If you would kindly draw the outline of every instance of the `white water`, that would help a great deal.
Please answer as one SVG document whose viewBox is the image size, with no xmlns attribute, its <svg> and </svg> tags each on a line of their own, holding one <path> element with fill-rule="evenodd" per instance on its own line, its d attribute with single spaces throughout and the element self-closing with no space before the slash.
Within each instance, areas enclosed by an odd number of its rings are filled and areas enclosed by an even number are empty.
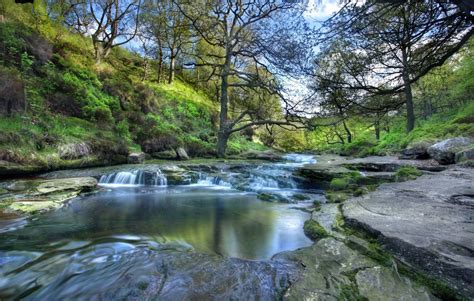
<svg viewBox="0 0 474 301">
<path fill-rule="evenodd" d="M 99 181 L 99 185 L 116 187 L 121 186 L 136 186 L 145 185 L 145 175 L 144 171 L 140 170 L 134 170 L 132 171 L 122 171 L 105 175 L 102 175 Z M 152 182 L 154 186 L 158 186 L 167 187 L 167 179 L 165 175 L 159 169 L 153 176 Z"/>
<path fill-rule="evenodd" d="M 222 171 L 219 176 L 211 175 L 200 172 L 197 181 L 185 184 L 178 183 L 178 185 L 186 185 L 212 187 L 229 189 L 237 186 L 241 189 L 254 191 L 287 189 L 297 189 L 297 185 L 293 179 L 293 173 L 297 167 L 307 164 L 313 164 L 317 162 L 312 155 L 302 154 L 286 154 L 283 158 L 289 162 L 263 164 L 245 171 L 250 175 L 242 180 L 242 177 L 238 178 L 239 174 L 234 174 Z M 150 185 L 164 187 L 168 186 L 168 180 L 166 176 L 159 168 L 157 172 L 146 172 L 142 170 L 122 171 L 101 176 L 98 184 L 111 187 Z"/>
<path fill-rule="evenodd" d="M 302 164 L 315 164 L 317 161 L 314 157 L 313 155 L 303 154 L 287 154 L 282 157 L 286 160 L 291 161 Z"/>
<path fill-rule="evenodd" d="M 197 182 L 197 183 L 190 185 L 199 186 L 208 186 L 213 187 L 213 186 L 217 187 L 230 188 L 232 187 L 231 183 L 227 182 L 216 176 L 208 176 L 202 173 L 199 173 L 199 178 Z"/>
</svg>

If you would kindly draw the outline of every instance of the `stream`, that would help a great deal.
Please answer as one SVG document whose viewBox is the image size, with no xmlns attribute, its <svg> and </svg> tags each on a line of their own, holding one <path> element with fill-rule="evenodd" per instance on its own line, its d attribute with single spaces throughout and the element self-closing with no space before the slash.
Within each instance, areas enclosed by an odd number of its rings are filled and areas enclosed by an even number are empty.
<svg viewBox="0 0 474 301">
<path fill-rule="evenodd" d="M 264 282 L 265 277 L 276 277 L 281 269 L 291 269 L 270 261 L 275 254 L 311 245 L 312 241 L 303 234 L 303 224 L 310 216 L 306 209 L 313 201 L 321 199 L 321 191 L 293 175 L 295 168 L 308 163 L 317 163 L 312 156 L 291 154 L 284 157 L 286 161 L 277 163 L 215 164 L 198 164 L 186 168 L 157 165 L 128 165 L 119 167 L 50 173 L 44 177 L 91 175 L 99 180 L 100 191 L 76 198 L 60 209 L 36 216 L 14 229 L 0 234 L 0 299 L 31 299 L 53 300 L 66 298 L 85 299 L 147 298 L 153 296 L 163 299 L 187 296 L 190 281 L 196 284 L 224 269 L 235 269 L 234 273 L 243 273 L 238 280 L 255 277 Z M 287 280 L 276 283 L 261 289 L 275 290 Z M 207 279 L 206 285 L 219 285 L 219 279 Z M 165 287 L 173 287 L 173 291 L 166 291 Z M 271 293 L 262 293 L 267 297 L 271 297 Z"/>
</svg>

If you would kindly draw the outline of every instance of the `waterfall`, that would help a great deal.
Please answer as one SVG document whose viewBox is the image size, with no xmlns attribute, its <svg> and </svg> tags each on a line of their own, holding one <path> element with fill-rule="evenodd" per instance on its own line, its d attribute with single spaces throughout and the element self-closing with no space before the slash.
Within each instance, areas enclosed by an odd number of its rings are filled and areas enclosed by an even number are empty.
<svg viewBox="0 0 474 301">
<path fill-rule="evenodd" d="M 163 186 L 163 187 L 167 186 L 167 179 L 165 175 L 163 174 L 161 170 L 157 170 L 154 182 L 155 187 L 156 186 Z"/>
<path fill-rule="evenodd" d="M 199 172 L 199 177 L 197 183 L 194 185 L 203 186 L 214 186 L 229 187 L 233 186 L 228 182 L 224 181 L 221 177 L 215 176 L 210 176 L 200 173 Z"/>
<path fill-rule="evenodd" d="M 167 186 L 167 179 L 165 175 L 162 171 L 158 169 L 155 173 L 148 172 L 141 170 L 126 171 L 122 171 L 105 175 L 102 175 L 98 183 L 102 185 L 121 186 L 131 186 L 146 185 L 163 186 Z"/>
</svg>

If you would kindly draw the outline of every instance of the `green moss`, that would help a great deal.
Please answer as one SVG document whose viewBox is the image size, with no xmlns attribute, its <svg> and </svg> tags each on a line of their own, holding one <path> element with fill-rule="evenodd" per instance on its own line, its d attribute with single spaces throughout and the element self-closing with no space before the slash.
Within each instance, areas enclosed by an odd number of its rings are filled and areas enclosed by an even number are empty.
<svg viewBox="0 0 474 301">
<path fill-rule="evenodd" d="M 348 178 L 333 178 L 330 183 L 330 189 L 337 191 L 344 190 L 348 188 L 350 183 Z"/>
<path fill-rule="evenodd" d="M 308 219 L 304 224 L 304 231 L 305 235 L 309 237 L 310 239 L 315 240 L 323 238 L 328 236 L 328 234 L 324 228 L 316 221 L 312 219 Z"/>
<path fill-rule="evenodd" d="M 395 178 L 396 176 L 396 181 L 400 181 L 413 180 L 422 175 L 422 172 L 416 168 L 412 166 L 405 166 L 400 168 L 396 171 Z"/>
<path fill-rule="evenodd" d="M 327 197 L 328 202 L 333 203 L 341 203 L 345 201 L 350 198 L 350 194 L 347 192 L 340 191 L 338 192 L 330 191 L 326 191 L 325 194 L 326 199 Z"/>
</svg>

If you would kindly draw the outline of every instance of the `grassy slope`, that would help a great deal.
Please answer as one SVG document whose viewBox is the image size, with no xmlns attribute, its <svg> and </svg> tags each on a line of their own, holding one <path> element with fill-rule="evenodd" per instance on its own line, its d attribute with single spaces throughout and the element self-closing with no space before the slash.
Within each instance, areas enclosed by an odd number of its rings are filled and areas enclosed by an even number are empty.
<svg viewBox="0 0 474 301">
<path fill-rule="evenodd" d="M 46 168 L 55 168 L 69 165 L 59 155 L 62 149 L 85 142 L 91 147 L 90 155 L 85 157 L 72 153 L 72 159 L 80 157 L 82 161 L 92 160 L 97 164 L 105 164 L 123 160 L 127 152 L 140 150 L 148 140 L 155 151 L 184 146 L 194 157 L 212 156 L 214 151 L 218 105 L 205 94 L 180 79 L 171 84 L 156 84 L 156 75 L 152 69 L 146 80 L 142 80 L 143 62 L 141 58 L 124 49 L 116 48 L 103 64 L 96 65 L 92 56 L 92 46 L 90 40 L 80 35 L 71 33 L 43 16 L 40 22 L 31 17 L 26 7 L 11 4 L 6 11 L 7 22 L 0 24 L 0 47 L 4 53 L 0 57 L 0 75 L 13 78 L 24 85 L 28 108 L 27 113 L 19 109 L 13 117 L 0 117 L 0 160 L 42 166 Z M 234 136 L 229 149 L 231 153 L 259 147 L 240 136 Z M 23 91 L 17 91 L 17 95 L 21 95 Z"/>
</svg>

